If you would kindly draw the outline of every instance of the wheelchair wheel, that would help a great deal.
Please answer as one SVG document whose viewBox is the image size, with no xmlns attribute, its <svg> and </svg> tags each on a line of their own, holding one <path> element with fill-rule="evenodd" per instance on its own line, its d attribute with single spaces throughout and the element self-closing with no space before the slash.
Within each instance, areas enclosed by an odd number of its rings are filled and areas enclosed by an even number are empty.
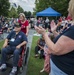
<svg viewBox="0 0 74 75">
<path fill-rule="evenodd" d="M 29 47 L 27 47 L 26 50 L 26 52 L 24 56 L 23 62 L 21 67 L 18 67 L 18 74 L 21 74 L 23 71 L 25 65 L 26 65 L 29 52 Z"/>
<path fill-rule="evenodd" d="M 29 47 L 27 47 L 25 56 L 24 60 L 25 58 L 24 65 L 26 65 L 29 52 Z"/>
<path fill-rule="evenodd" d="M 23 72 L 23 66 L 19 68 L 20 75 L 22 72 Z"/>
<path fill-rule="evenodd" d="M 1 53 L 1 48 L 0 50 L 0 55 Z"/>
<path fill-rule="evenodd" d="M 18 67 L 17 75 L 19 75 L 23 73 L 23 70 L 24 66 L 20 66 L 22 67 Z"/>
</svg>

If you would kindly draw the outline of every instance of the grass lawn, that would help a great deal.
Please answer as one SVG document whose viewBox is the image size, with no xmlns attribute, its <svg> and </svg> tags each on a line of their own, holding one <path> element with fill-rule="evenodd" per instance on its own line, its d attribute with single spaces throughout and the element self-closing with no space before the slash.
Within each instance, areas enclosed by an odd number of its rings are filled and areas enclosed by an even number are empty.
<svg viewBox="0 0 74 75">
<path fill-rule="evenodd" d="M 34 36 L 33 38 L 31 50 L 30 56 L 29 60 L 28 65 L 27 75 L 48 75 L 46 72 L 40 73 L 40 71 L 43 67 L 44 61 L 44 59 L 35 58 L 34 55 L 36 54 L 34 52 L 36 44 L 37 44 L 37 39 L 40 37 Z"/>
<path fill-rule="evenodd" d="M 4 43 L 4 39 L 3 41 L 0 41 L 0 50 L 2 49 Z M 1 55 L 0 53 L 0 57 L 1 59 Z M 0 51 L 0 52 L 1 52 L 2 51 Z"/>
<path fill-rule="evenodd" d="M 3 41 L 0 41 L 0 49 L 1 49 L 4 43 L 4 39 Z"/>
</svg>

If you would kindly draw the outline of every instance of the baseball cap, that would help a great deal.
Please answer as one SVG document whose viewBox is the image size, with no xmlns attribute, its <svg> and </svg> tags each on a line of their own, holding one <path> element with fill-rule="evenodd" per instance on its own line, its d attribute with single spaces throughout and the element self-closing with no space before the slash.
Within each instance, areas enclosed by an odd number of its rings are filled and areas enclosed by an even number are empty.
<svg viewBox="0 0 74 75">
<path fill-rule="evenodd" d="M 17 27 L 21 27 L 21 24 L 19 23 L 15 23 L 15 25 L 13 26 Z"/>
</svg>

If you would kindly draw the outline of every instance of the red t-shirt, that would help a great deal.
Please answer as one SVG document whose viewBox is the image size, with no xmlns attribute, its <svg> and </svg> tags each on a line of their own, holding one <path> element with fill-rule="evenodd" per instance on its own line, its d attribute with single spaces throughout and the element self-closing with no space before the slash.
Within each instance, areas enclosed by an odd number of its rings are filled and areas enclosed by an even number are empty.
<svg viewBox="0 0 74 75">
<path fill-rule="evenodd" d="M 26 28 L 29 24 L 28 20 L 26 20 L 23 24 L 20 19 L 19 21 L 18 19 L 18 21 L 21 25 L 21 31 L 25 33 L 26 35 L 27 28 Z"/>
<path fill-rule="evenodd" d="M 72 20 L 71 16 L 67 16 L 66 20 Z"/>
<path fill-rule="evenodd" d="M 62 18 L 61 19 L 60 17 L 59 22 L 62 22 Z"/>
</svg>

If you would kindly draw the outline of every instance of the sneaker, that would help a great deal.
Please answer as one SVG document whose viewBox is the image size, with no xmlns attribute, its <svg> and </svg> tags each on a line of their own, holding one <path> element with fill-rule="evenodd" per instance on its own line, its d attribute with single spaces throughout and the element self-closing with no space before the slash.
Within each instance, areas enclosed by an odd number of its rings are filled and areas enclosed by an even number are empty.
<svg viewBox="0 0 74 75">
<path fill-rule="evenodd" d="M 0 70 L 5 70 L 7 68 L 6 65 L 7 64 L 3 64 L 0 66 Z"/>
<path fill-rule="evenodd" d="M 40 72 L 40 73 L 44 72 L 44 67 Z"/>
<path fill-rule="evenodd" d="M 13 67 L 12 70 L 9 75 L 16 75 L 17 73 L 17 67 Z"/>
<path fill-rule="evenodd" d="M 39 57 L 38 53 L 37 55 L 36 53 L 35 58 Z"/>
</svg>

